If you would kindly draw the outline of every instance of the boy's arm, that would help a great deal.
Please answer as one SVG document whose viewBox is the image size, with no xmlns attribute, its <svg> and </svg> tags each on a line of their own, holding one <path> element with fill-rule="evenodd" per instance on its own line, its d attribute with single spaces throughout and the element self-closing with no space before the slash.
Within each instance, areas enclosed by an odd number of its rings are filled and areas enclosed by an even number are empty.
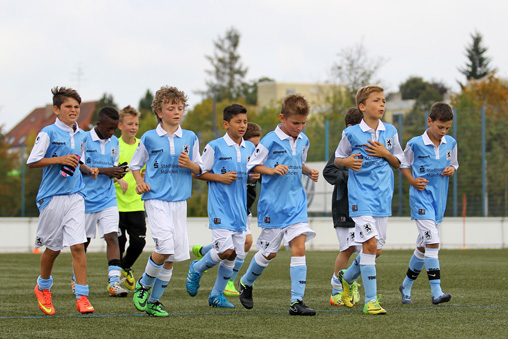
<svg viewBox="0 0 508 339">
<path fill-rule="evenodd" d="M 201 173 L 202 164 L 202 160 L 199 151 L 199 141 L 196 136 L 192 150 L 192 156 L 194 161 L 191 160 L 188 154 L 182 151 L 180 155 L 178 160 L 179 166 L 190 169 L 191 173 L 197 175 Z"/>
<path fill-rule="evenodd" d="M 80 164 L 80 170 L 82 174 L 87 175 L 94 179 L 96 179 L 98 176 L 99 172 L 98 168 L 92 167 L 92 168 L 84 164 Z"/>
<path fill-rule="evenodd" d="M 59 157 L 57 157 L 43 158 L 38 161 L 30 163 L 28 163 L 28 167 L 31 168 L 37 168 L 44 167 L 61 164 L 61 165 L 65 165 L 67 166 L 76 168 L 78 165 L 79 161 L 77 157 L 72 154 L 71 154 Z"/>
<path fill-rule="evenodd" d="M 399 168 L 401 163 L 404 159 L 404 155 L 401 147 L 399 142 L 398 133 L 395 133 L 393 140 L 393 154 L 384 147 L 381 143 L 377 141 L 373 141 L 369 140 L 368 144 L 364 144 L 366 147 L 366 151 L 368 155 L 380 157 L 384 158 L 388 161 L 390 165 L 396 168 Z"/>
<path fill-rule="evenodd" d="M 319 177 L 319 171 L 314 169 L 309 168 L 309 167 L 304 164 L 302 164 L 302 173 L 310 178 L 315 182 L 317 182 Z"/>
<path fill-rule="evenodd" d="M 107 175 L 108 177 L 113 178 L 118 178 L 122 177 L 124 173 L 124 169 L 122 167 L 114 166 L 113 167 L 101 168 L 99 168 L 99 174 Z"/>
<path fill-rule="evenodd" d="M 237 172 L 236 172 L 231 171 L 224 174 L 219 174 L 207 172 L 203 173 L 200 175 L 194 175 L 193 173 L 193 177 L 200 180 L 209 181 L 213 181 L 218 182 L 229 185 L 237 179 Z"/>
<path fill-rule="evenodd" d="M 134 178 L 136 182 L 136 193 L 139 194 L 145 193 L 151 190 L 150 186 L 145 182 L 144 182 L 143 178 L 140 173 L 140 170 L 133 170 L 132 173 Z"/>
<path fill-rule="evenodd" d="M 450 166 L 446 167 L 443 172 L 442 175 L 445 176 L 453 176 L 459 166 L 457 158 L 457 146 L 456 144 L 452 151 L 452 157 L 451 161 Z"/>
<path fill-rule="evenodd" d="M 417 189 L 417 190 L 422 191 L 424 190 L 426 186 L 429 181 L 426 179 L 422 177 L 415 178 L 412 176 L 411 169 L 407 168 L 400 168 L 400 170 L 403 176 L 407 179 L 409 183 Z"/>
<path fill-rule="evenodd" d="M 335 166 L 340 168 L 345 167 L 349 168 L 355 171 L 359 171 L 361 168 L 363 162 L 363 158 L 356 158 L 362 155 L 359 153 L 351 154 L 352 148 L 350 143 L 345 133 L 343 132 L 341 140 L 339 143 L 335 152 L 335 158 L 334 162 Z"/>
<path fill-rule="evenodd" d="M 274 175 L 278 174 L 279 175 L 283 175 L 287 174 L 289 168 L 285 165 L 278 165 L 274 168 L 267 167 L 263 165 L 258 165 L 254 167 L 253 167 L 251 171 L 265 175 Z"/>
</svg>

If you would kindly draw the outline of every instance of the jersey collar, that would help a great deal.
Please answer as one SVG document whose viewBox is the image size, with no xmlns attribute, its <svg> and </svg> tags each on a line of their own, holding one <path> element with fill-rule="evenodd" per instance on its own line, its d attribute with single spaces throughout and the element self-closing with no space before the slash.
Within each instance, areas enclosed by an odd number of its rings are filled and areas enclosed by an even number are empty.
<svg viewBox="0 0 508 339">
<path fill-rule="evenodd" d="M 360 128 L 361 128 L 363 132 L 371 131 L 375 131 L 371 127 L 367 125 L 365 121 L 362 118 L 362 121 L 360 123 Z M 379 124 L 377 129 L 378 131 L 385 130 L 387 129 L 381 120 L 379 120 Z"/>
<path fill-rule="evenodd" d="M 158 124 L 156 128 L 156 131 L 157 133 L 160 137 L 165 136 L 176 136 L 180 138 L 181 138 L 183 134 L 182 131 L 180 124 L 174 134 L 172 134 L 163 129 L 161 124 Z"/>
<path fill-rule="evenodd" d="M 55 125 L 59 128 L 63 130 L 72 134 L 75 134 L 79 132 L 79 127 L 76 121 L 74 124 L 75 128 L 75 129 L 68 126 L 62 122 L 57 118 L 56 117 Z"/>
<path fill-rule="evenodd" d="M 281 139 L 279 140 L 284 140 L 288 139 L 293 140 L 293 137 L 292 137 L 288 135 L 284 132 L 282 130 L 280 127 L 282 124 L 283 123 L 279 123 L 276 128 L 275 130 L 275 134 Z M 300 139 L 302 139 L 301 133 L 300 133 L 297 138 Z"/>
<path fill-rule="evenodd" d="M 423 141 L 425 145 L 430 145 L 435 146 L 434 144 L 428 135 L 428 128 L 422 135 Z M 445 136 L 442 139 L 441 137 L 440 145 L 447 142 Z"/>
<path fill-rule="evenodd" d="M 226 133 L 223 137 L 223 138 L 228 146 L 231 146 L 238 145 L 237 143 L 233 141 L 227 132 Z M 246 147 L 243 137 L 242 140 L 239 146 L 244 148 Z"/>
</svg>

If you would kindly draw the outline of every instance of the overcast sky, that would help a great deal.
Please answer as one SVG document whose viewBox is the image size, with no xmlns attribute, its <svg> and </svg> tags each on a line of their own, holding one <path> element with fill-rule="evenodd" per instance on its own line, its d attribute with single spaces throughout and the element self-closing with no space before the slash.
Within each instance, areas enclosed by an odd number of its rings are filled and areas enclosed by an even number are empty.
<svg viewBox="0 0 508 339">
<path fill-rule="evenodd" d="M 458 90 L 456 80 L 464 80 L 457 68 L 466 65 L 465 48 L 471 41 L 470 34 L 477 29 L 484 37 L 484 43 L 500 76 L 508 77 L 508 47 L 505 23 L 508 5 L 505 1 L 434 0 L 422 1 L 399 0 L 373 1 L 305 0 L 205 1 L 135 0 L 25 1 L 0 0 L 0 124 L 6 133 L 35 108 L 51 103 L 50 89 L 55 86 L 68 86 L 78 89 L 84 101 L 98 100 L 105 92 L 111 93 L 120 107 L 130 104 L 136 106 L 148 88 L 154 92 L 163 85 L 172 85 L 187 92 L 192 106 L 202 99 L 193 92 L 205 88 L 206 70 L 211 66 L 204 56 L 213 54 L 213 41 L 233 26 L 241 33 L 239 51 L 244 65 L 248 66 L 247 80 L 267 76 L 281 82 L 315 82 L 329 80 L 331 67 L 338 61 L 337 53 L 362 42 L 370 58 L 382 57 L 388 61 L 380 69 L 378 75 L 387 91 L 396 91 L 399 84 L 412 75 L 443 82 L 454 90 Z"/>
</svg>

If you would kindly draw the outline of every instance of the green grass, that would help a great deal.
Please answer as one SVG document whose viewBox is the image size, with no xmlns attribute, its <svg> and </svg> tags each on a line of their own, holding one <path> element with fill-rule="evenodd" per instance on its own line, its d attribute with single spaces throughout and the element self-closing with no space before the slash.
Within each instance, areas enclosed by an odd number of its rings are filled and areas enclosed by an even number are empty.
<svg viewBox="0 0 508 339">
<path fill-rule="evenodd" d="M 57 260 L 54 271 L 53 301 L 56 309 L 56 316 L 45 316 L 39 309 L 33 292 L 39 268 L 39 254 L 0 254 L 0 338 L 121 338 L 166 338 L 209 338 L 352 338 L 356 337 L 389 338 L 469 338 L 474 337 L 507 338 L 508 298 L 506 291 L 508 284 L 508 249 L 500 250 L 442 250 L 440 254 L 443 290 L 453 296 L 451 302 L 437 306 L 431 304 L 430 288 L 426 275 L 422 274 L 414 284 L 412 297 L 414 305 L 401 305 L 398 288 L 405 274 L 412 251 L 385 251 L 377 261 L 378 293 L 382 294 L 381 304 L 389 313 L 385 316 L 367 316 L 362 313 L 363 301 L 353 309 L 332 307 L 328 301 L 331 290 L 330 281 L 336 252 L 307 252 L 308 273 L 305 303 L 319 312 L 315 317 L 292 317 L 288 315 L 290 291 L 289 266 L 289 252 L 282 250 L 256 283 L 254 289 L 254 310 L 245 310 L 236 297 L 227 298 L 237 306 L 233 309 L 216 309 L 208 306 L 207 298 L 215 279 L 216 269 L 211 270 L 203 276 L 197 297 L 189 297 L 184 286 L 189 262 L 176 264 L 173 277 L 162 299 L 171 317 L 165 318 L 148 317 L 134 308 L 131 298 L 110 298 L 107 293 L 106 262 L 105 253 L 92 253 L 88 254 L 90 299 L 96 310 L 92 316 L 80 316 L 75 307 L 75 299 L 70 289 L 71 265 L 70 254 L 64 253 Z M 148 254 L 144 253 L 133 269 L 137 278 L 143 271 Z M 244 272 L 254 252 L 250 252 L 241 273 Z"/>
</svg>

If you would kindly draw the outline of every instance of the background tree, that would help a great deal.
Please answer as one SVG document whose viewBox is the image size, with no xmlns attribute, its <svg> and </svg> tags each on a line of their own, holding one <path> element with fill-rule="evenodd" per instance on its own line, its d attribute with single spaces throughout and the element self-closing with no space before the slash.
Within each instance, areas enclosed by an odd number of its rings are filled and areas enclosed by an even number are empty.
<svg viewBox="0 0 508 339">
<path fill-rule="evenodd" d="M 244 78 L 248 70 L 240 61 L 240 55 L 237 50 L 240 42 L 240 33 L 233 27 L 228 29 L 223 37 L 219 37 L 214 43 L 214 54 L 211 56 L 205 56 L 212 66 L 212 70 L 206 70 L 206 73 L 212 78 L 206 81 L 207 90 L 203 93 L 208 97 L 215 97 L 216 101 L 219 102 L 225 99 L 234 100 L 241 96 L 245 86 Z"/>
<path fill-rule="evenodd" d="M 91 127 L 96 124 L 98 118 L 98 114 L 99 112 L 102 108 L 107 106 L 111 106 L 117 109 L 118 109 L 118 105 L 114 102 L 114 99 L 112 94 L 104 93 L 99 102 L 96 106 L 94 112 L 92 116 L 91 122 L 92 126 L 89 127 Z"/>
<path fill-rule="evenodd" d="M 241 97 L 245 98 L 245 101 L 247 105 L 253 105 L 253 106 L 257 105 L 258 84 L 262 82 L 270 82 L 274 81 L 274 79 L 267 77 L 261 77 L 261 78 L 254 80 L 249 81 L 248 83 L 244 84 L 241 94 Z"/>
<path fill-rule="evenodd" d="M 147 89 L 145 96 L 141 98 L 138 105 L 138 109 L 141 114 L 139 121 L 139 125 L 138 138 L 142 136 L 142 134 L 149 130 L 156 128 L 157 124 L 157 119 L 151 107 L 154 97 L 151 91 Z"/>
<path fill-rule="evenodd" d="M 478 32 L 474 32 L 476 33 L 471 34 L 472 42 L 466 49 L 466 56 L 468 60 L 465 67 L 459 68 L 459 71 L 466 77 L 467 81 L 474 79 L 481 79 L 489 74 L 495 70 L 489 67 L 491 59 L 484 54 L 487 52 L 487 47 L 484 46 L 482 42 L 483 36 Z M 462 88 L 464 85 L 459 82 Z"/>
</svg>

